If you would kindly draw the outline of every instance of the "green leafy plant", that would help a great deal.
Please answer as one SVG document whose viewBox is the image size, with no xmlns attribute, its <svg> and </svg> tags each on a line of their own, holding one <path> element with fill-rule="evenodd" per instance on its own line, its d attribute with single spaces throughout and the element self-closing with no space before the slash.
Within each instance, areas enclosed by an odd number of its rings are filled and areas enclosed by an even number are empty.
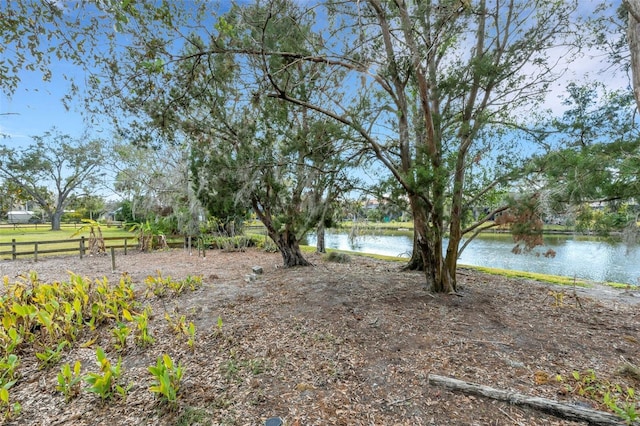
<svg viewBox="0 0 640 426">
<path fill-rule="evenodd" d="M 181 364 L 175 365 L 173 361 L 169 355 L 165 354 L 158 358 L 156 365 L 148 367 L 148 371 L 152 374 L 154 380 L 149 390 L 154 393 L 171 406 L 174 406 L 177 402 L 179 389 L 184 370 Z"/>
<path fill-rule="evenodd" d="M 565 392 L 579 395 L 588 398 L 597 403 L 602 405 L 619 416 L 628 424 L 631 424 L 640 418 L 637 409 L 639 401 L 633 388 L 627 387 L 623 391 L 623 386 L 598 377 L 592 368 L 582 372 L 576 371 L 572 371 L 570 377 L 566 378 L 559 374 L 556 377 L 556 381 L 565 383 L 564 388 Z"/>
<path fill-rule="evenodd" d="M 158 271 L 156 276 L 148 276 L 144 281 L 146 288 L 146 297 L 153 295 L 161 298 L 166 296 L 170 292 L 175 296 L 182 294 L 186 288 L 187 289 L 194 291 L 202 286 L 202 276 L 189 276 L 183 280 L 174 280 L 171 276 L 163 277 L 160 271 Z"/>
<path fill-rule="evenodd" d="M 329 262 L 342 263 L 347 263 L 351 262 L 351 260 L 350 256 L 346 254 L 341 252 L 331 251 L 324 256 L 325 260 Z"/>
<path fill-rule="evenodd" d="M 14 383 L 17 376 L 17 369 L 20 363 L 19 357 L 14 354 L 10 354 L 0 359 L 0 386 L 13 381 Z"/>
<path fill-rule="evenodd" d="M 148 251 L 160 248 L 162 249 L 167 248 L 167 243 L 166 238 L 160 224 L 149 220 L 142 223 L 135 223 L 130 226 L 129 231 L 138 233 L 139 247 L 141 251 Z"/>
<path fill-rule="evenodd" d="M 146 289 L 145 297 L 149 297 L 151 295 L 158 297 L 163 297 L 167 295 L 169 286 L 168 284 L 172 277 L 164 278 L 161 273 L 162 272 L 158 271 L 156 276 L 149 275 L 144 281 L 147 291 Z"/>
<path fill-rule="evenodd" d="M 236 359 L 232 355 L 228 360 L 224 361 L 220 364 L 220 369 L 223 373 L 225 378 L 229 380 L 236 379 L 240 371 L 240 366 Z"/>
<path fill-rule="evenodd" d="M 196 328 L 194 323 L 193 322 L 189 322 L 189 324 L 186 330 L 186 333 L 188 337 L 187 343 L 189 347 L 192 351 L 195 349 L 195 340 Z"/>
<path fill-rule="evenodd" d="M 183 336 L 183 335 L 187 337 L 187 343 L 189 347 L 192 351 L 194 350 L 196 329 L 195 324 L 192 322 L 187 323 L 185 315 L 182 315 L 176 319 L 172 318 L 168 313 L 165 313 L 165 318 L 171 331 L 179 336 Z"/>
<path fill-rule="evenodd" d="M 119 382 L 121 375 L 121 358 L 118 359 L 116 365 L 112 365 L 106 356 L 103 349 L 99 347 L 96 350 L 96 357 L 100 372 L 96 373 L 90 372 L 82 378 L 89 386 L 87 390 L 100 396 L 103 401 L 112 398 L 115 394 L 125 399 L 130 386 L 122 386 Z"/>
<path fill-rule="evenodd" d="M 19 402 L 11 403 L 9 390 L 15 382 L 13 381 L 2 384 L 4 385 L 0 386 L 0 412 L 5 419 L 10 419 L 16 417 L 20 414 L 21 410 L 21 406 Z"/>
<path fill-rule="evenodd" d="M 79 394 L 82 377 L 80 374 L 81 370 L 81 363 L 77 360 L 72 368 L 67 362 L 62 366 L 60 371 L 57 376 L 57 383 L 56 389 L 65 396 L 66 403 Z"/>
<path fill-rule="evenodd" d="M 62 341 L 54 348 L 45 348 L 43 352 L 36 352 L 36 356 L 40 362 L 39 368 L 48 368 L 52 366 L 57 364 L 60 360 L 62 356 L 62 352 L 65 347 L 71 344 L 67 341 Z"/>
<path fill-rule="evenodd" d="M 127 338 L 130 334 L 131 329 L 126 324 L 121 322 L 117 322 L 116 326 L 112 329 L 111 333 L 115 340 L 115 345 L 116 350 L 121 351 L 125 349 L 127 344 Z"/>
<path fill-rule="evenodd" d="M 73 234 L 69 238 L 73 238 L 85 232 L 89 231 L 89 237 L 88 241 L 89 245 L 89 254 L 95 255 L 106 252 L 105 244 L 100 223 L 94 220 L 90 219 L 81 219 L 86 224 L 81 227 Z"/>
<path fill-rule="evenodd" d="M 624 402 L 621 402 L 609 392 L 605 393 L 603 401 L 606 406 L 624 420 L 627 425 L 631 425 L 635 422 L 640 419 L 640 413 L 636 410 L 635 392 L 632 388 L 628 388 L 626 392 L 626 397 Z"/>
<path fill-rule="evenodd" d="M 135 339 L 137 343 L 141 346 L 146 346 L 154 343 L 154 338 L 150 335 L 148 327 L 149 317 L 151 309 L 147 307 L 141 314 L 131 317 L 136 324 L 136 328 Z"/>
<path fill-rule="evenodd" d="M 18 332 L 15 327 L 11 327 L 7 329 L 0 327 L 0 339 L 2 347 L 4 353 L 12 353 L 16 351 L 24 340 L 23 333 Z"/>
<path fill-rule="evenodd" d="M 187 288 L 189 288 L 189 290 L 194 291 L 202 287 L 203 281 L 203 280 L 202 276 L 193 276 L 189 275 L 184 279 L 184 283 Z"/>
<path fill-rule="evenodd" d="M 183 315 L 176 319 L 172 318 L 168 313 L 165 313 L 165 319 L 167 322 L 171 331 L 178 335 L 186 334 L 187 327 L 186 322 L 186 317 L 187 316 Z"/>
<path fill-rule="evenodd" d="M 223 322 L 223 321 L 221 317 L 222 316 L 218 316 L 217 321 L 217 332 L 218 334 L 222 334 Z"/>
</svg>

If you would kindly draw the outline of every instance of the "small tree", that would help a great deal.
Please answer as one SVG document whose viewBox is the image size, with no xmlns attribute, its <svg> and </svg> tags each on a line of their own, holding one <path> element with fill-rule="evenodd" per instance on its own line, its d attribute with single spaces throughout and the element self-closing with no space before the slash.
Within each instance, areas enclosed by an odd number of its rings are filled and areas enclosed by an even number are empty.
<svg viewBox="0 0 640 426">
<path fill-rule="evenodd" d="M 40 206 L 46 215 L 50 217 L 52 230 L 60 230 L 60 221 L 70 196 L 81 187 L 95 189 L 102 177 L 100 170 L 103 160 L 102 142 L 98 140 L 73 139 L 71 136 L 59 133 L 56 129 L 34 138 L 35 143 L 23 149 L 0 147 L 0 177 L 14 186 L 21 189 L 23 196 L 28 196 Z"/>
</svg>

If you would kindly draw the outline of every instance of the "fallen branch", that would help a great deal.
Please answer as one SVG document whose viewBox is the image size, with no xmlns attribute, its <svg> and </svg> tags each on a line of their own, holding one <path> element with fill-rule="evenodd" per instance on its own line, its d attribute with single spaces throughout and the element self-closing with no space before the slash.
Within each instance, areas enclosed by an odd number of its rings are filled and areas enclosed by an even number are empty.
<svg viewBox="0 0 640 426">
<path fill-rule="evenodd" d="M 568 405 L 560 403 L 556 401 L 544 398 L 525 395 L 514 392 L 497 389 L 448 377 L 430 374 L 429 379 L 430 384 L 442 386 L 467 393 L 478 395 L 522 406 L 525 406 L 539 410 L 561 417 L 573 420 L 585 421 L 593 425 L 612 425 L 619 426 L 623 424 L 622 420 L 618 417 L 612 414 L 600 411 Z"/>
</svg>

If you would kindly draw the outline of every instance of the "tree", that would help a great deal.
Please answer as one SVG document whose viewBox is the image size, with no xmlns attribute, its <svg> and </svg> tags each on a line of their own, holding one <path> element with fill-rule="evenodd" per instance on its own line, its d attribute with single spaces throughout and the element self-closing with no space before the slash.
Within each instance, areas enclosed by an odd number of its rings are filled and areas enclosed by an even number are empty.
<svg viewBox="0 0 640 426">
<path fill-rule="evenodd" d="M 550 198 L 552 202 L 575 204 L 597 201 L 605 202 L 616 201 L 627 201 L 637 196 L 640 192 L 640 177 L 638 173 L 640 141 L 640 129 L 634 120 L 635 104 L 632 94 L 628 91 L 598 91 L 598 85 L 579 86 L 572 83 L 568 89 L 569 96 L 564 103 L 569 107 L 560 119 L 553 119 L 548 127 L 555 130 L 549 136 L 550 141 L 548 153 L 536 159 L 534 167 L 546 172 L 545 180 L 551 187 Z"/>
<path fill-rule="evenodd" d="M 568 96 L 564 103 L 568 107 L 562 117 L 553 119 L 547 126 L 549 133 L 548 151 L 534 159 L 531 164 L 540 193 L 544 195 L 544 205 L 551 213 L 569 209 L 577 211 L 579 225 L 591 229 L 583 224 L 598 223 L 602 232 L 608 226 L 609 230 L 619 230 L 622 224 L 636 228 L 636 217 L 628 215 L 611 215 L 604 220 L 593 220 L 583 205 L 596 202 L 616 208 L 636 199 L 640 191 L 640 129 L 634 118 L 636 103 L 630 90 L 610 91 L 598 84 L 580 86 L 573 83 L 568 86 Z"/>
<path fill-rule="evenodd" d="M 141 144 L 158 139 L 149 136 L 149 128 L 169 144 L 184 144 L 189 148 L 193 189 L 209 213 L 229 222 L 241 219 L 249 208 L 256 214 L 277 246 L 287 267 L 309 264 L 302 254 L 299 243 L 304 234 L 324 220 L 329 204 L 354 183 L 346 172 L 357 163 L 359 152 L 349 146 L 351 134 L 341 125 L 303 106 L 299 106 L 261 95 L 269 85 L 242 70 L 245 64 L 258 71 L 262 66 L 262 57 L 249 57 L 247 62 L 217 51 L 217 41 L 207 34 L 209 26 L 204 22 L 189 22 L 190 31 L 180 35 L 178 40 L 158 36 L 175 37 L 175 32 L 162 27 L 166 22 L 145 22 L 142 14 L 138 13 L 134 43 L 142 48 L 115 52 L 107 58 L 110 85 L 100 87 L 102 97 L 118 100 L 118 108 L 125 105 L 127 121 L 121 122 L 122 114 L 115 114 L 116 125 L 126 127 L 134 142 Z M 301 19 L 275 19 L 265 31 L 263 40 L 273 49 L 284 50 L 318 37 L 311 32 L 312 17 L 299 15 Z M 323 63 L 299 63 L 282 71 L 275 79 L 304 99 L 313 99 L 319 89 L 330 91 L 332 87 L 322 80 L 320 88 L 313 76 L 323 74 Z M 227 19 L 237 22 L 248 16 L 263 20 L 265 10 L 259 6 L 233 9 Z M 174 25 L 181 28 L 181 12 L 168 5 L 160 12 Z M 249 44 L 252 34 L 239 34 L 233 43 Z M 295 5 L 289 4 L 286 13 L 299 14 Z M 283 66 L 287 59 L 273 58 Z M 221 20 L 216 27 L 225 28 L 225 21 Z"/>
<path fill-rule="evenodd" d="M 464 227 L 464 219 L 472 206 L 480 206 L 487 194 L 519 178 L 528 153 L 512 130 L 528 128 L 531 108 L 545 96 L 548 85 L 562 73 L 549 58 L 549 51 L 565 43 L 573 30 L 571 16 L 577 2 L 519 1 L 500 2 L 496 1 L 385 2 L 370 0 L 363 2 L 319 2 L 305 6 L 284 0 L 271 0 L 252 5 L 237 5 L 211 25 L 210 17 L 218 15 L 208 2 L 194 3 L 188 11 L 169 4 L 134 6 L 127 13 L 133 25 L 121 25 L 135 41 L 126 54 L 139 53 L 135 68 L 124 63 L 120 46 L 104 58 L 109 76 L 106 96 L 138 94 L 128 105 L 144 105 L 156 128 L 175 126 L 173 110 L 185 113 L 194 94 L 207 93 L 187 83 L 200 78 L 214 84 L 229 73 L 241 75 L 246 87 L 242 93 L 251 93 L 261 105 L 265 96 L 325 116 L 338 125 L 349 129 L 391 174 L 407 194 L 414 221 L 417 250 L 424 265 L 426 282 L 434 292 L 456 291 L 456 266 L 463 234 L 481 229 L 494 212 L 508 208 L 505 204 L 487 213 L 479 222 Z M 181 63 L 195 72 L 181 75 L 189 91 L 175 91 L 175 85 L 167 85 L 169 71 Z M 207 123 L 205 109 L 188 123 Z M 306 79 L 296 77 L 295 70 L 304 70 Z M 442 246 L 447 232 L 450 238 L 445 251 Z M 314 90 L 301 90 L 312 81 Z M 176 46 L 182 44 L 187 47 L 176 53 Z"/>
<path fill-rule="evenodd" d="M 272 84 L 269 96 L 317 111 L 354 130 L 406 192 L 413 216 L 417 247 L 425 268 L 425 279 L 434 292 L 456 291 L 456 267 L 462 235 L 481 228 L 483 222 L 463 227 L 464 213 L 490 191 L 516 178 L 524 160 L 516 137 L 505 135 L 504 130 L 528 124 L 524 118 L 518 124 L 513 113 L 542 98 L 549 83 L 558 76 L 548 58 L 548 51 L 571 30 L 570 16 L 576 2 L 458 2 L 383 2 L 371 0 L 366 2 L 325 2 L 332 26 L 323 29 L 318 42 L 303 49 L 275 50 L 262 42 L 270 22 L 286 18 L 281 1 L 267 2 L 263 21 L 253 19 L 238 23 L 229 21 L 229 26 L 221 29 L 216 49 L 221 52 L 262 57 L 263 79 Z M 302 99 L 277 79 L 284 68 L 308 62 L 325 64 L 327 72 L 322 75 L 329 81 L 340 69 L 350 76 L 341 82 L 349 95 L 332 102 Z M 237 46 L 234 42 L 242 32 L 252 35 L 253 44 Z M 445 252 L 442 247 L 448 229 L 449 241 Z"/>
<path fill-rule="evenodd" d="M 103 177 L 100 171 L 103 161 L 103 142 L 99 140 L 85 141 L 60 133 L 55 129 L 40 136 L 33 137 L 35 143 L 23 149 L 0 147 L 0 177 L 12 185 L 19 188 L 41 207 L 44 212 L 50 217 L 52 230 L 60 230 L 60 220 L 71 195 L 80 188 L 89 188 L 94 190 Z"/>
<path fill-rule="evenodd" d="M 80 218 L 84 219 L 97 220 L 101 214 L 105 212 L 105 201 L 104 197 L 97 195 L 81 194 L 77 194 L 69 197 L 68 206 L 71 209 L 78 211 L 81 215 Z"/>
</svg>

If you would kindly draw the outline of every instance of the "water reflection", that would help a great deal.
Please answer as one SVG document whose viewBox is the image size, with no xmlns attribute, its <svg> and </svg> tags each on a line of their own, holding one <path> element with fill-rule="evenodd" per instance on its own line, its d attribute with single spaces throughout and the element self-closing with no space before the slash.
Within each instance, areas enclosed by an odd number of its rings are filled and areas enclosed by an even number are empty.
<svg viewBox="0 0 640 426">
<path fill-rule="evenodd" d="M 490 267 L 567 276 L 596 281 L 611 281 L 637 285 L 640 284 L 640 248 L 629 248 L 623 244 L 580 239 L 569 236 L 556 236 L 545 238 L 546 246 L 544 250 L 551 247 L 556 253 L 555 258 L 546 258 L 538 252 L 516 255 L 511 252 L 513 244 L 509 236 L 500 235 L 477 238 L 466 248 L 459 260 L 461 264 Z M 361 235 L 351 239 L 347 233 L 327 232 L 326 237 L 326 247 L 331 248 L 392 256 L 410 256 L 412 248 L 412 237 L 401 235 Z M 308 244 L 316 245 L 316 238 L 313 234 L 308 237 Z"/>
</svg>

